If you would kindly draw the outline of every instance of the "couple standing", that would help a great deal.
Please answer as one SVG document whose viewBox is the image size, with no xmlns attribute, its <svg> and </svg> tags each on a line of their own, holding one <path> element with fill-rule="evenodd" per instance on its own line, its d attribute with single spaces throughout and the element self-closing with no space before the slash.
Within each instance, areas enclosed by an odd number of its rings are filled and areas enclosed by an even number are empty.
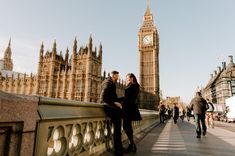
<svg viewBox="0 0 235 156">
<path fill-rule="evenodd" d="M 125 96 L 121 98 L 118 98 L 116 92 L 116 83 L 119 78 L 119 72 L 117 71 L 112 71 L 110 77 L 106 78 L 103 82 L 102 85 L 101 98 L 101 102 L 104 103 L 104 110 L 107 116 L 111 118 L 111 122 L 113 123 L 114 127 L 114 143 L 115 155 L 118 156 L 122 156 L 124 151 L 125 152 L 136 152 L 136 146 L 133 139 L 133 134 L 132 121 L 140 120 L 142 119 L 140 113 L 136 104 L 136 100 L 139 93 L 139 85 L 136 78 L 134 74 L 130 73 L 126 75 L 126 79 L 127 85 L 125 91 Z M 126 133 L 130 143 L 127 149 L 123 149 L 121 135 L 121 128 L 122 118 L 123 120 L 123 128 L 125 132 Z"/>
</svg>

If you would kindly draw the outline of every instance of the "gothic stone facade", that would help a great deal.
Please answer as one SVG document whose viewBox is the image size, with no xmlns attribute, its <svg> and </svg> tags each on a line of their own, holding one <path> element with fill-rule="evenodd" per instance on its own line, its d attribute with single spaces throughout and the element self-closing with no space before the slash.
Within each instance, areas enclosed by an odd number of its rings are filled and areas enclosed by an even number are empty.
<svg viewBox="0 0 235 156">
<path fill-rule="evenodd" d="M 92 37 L 90 36 L 88 43 L 85 47 L 81 47 L 77 51 L 77 41 L 75 38 L 73 45 L 72 54 L 69 58 L 69 51 L 67 48 L 66 53 L 64 58 L 61 51 L 58 56 L 56 46 L 56 42 L 54 42 L 52 51 L 48 51 L 44 53 L 44 44 L 41 45 L 37 75 L 33 75 L 27 76 L 25 73 L 22 77 L 19 73 L 17 76 L 11 75 L 4 75 L 0 71 L 0 90 L 13 93 L 32 95 L 37 95 L 50 97 L 59 98 L 89 102 L 98 102 L 101 84 L 101 77 L 102 55 L 102 45 L 100 44 L 98 52 L 97 51 L 97 47 L 93 51 Z M 8 54 L 6 54 L 7 50 L 6 50 L 4 55 L 11 56 Z M 6 68 L 11 72 L 12 68 Z M 6 48 L 9 49 L 10 45 Z"/>
<path fill-rule="evenodd" d="M 140 79 L 141 90 L 140 101 L 140 106 L 141 108 L 152 109 L 157 109 L 160 100 L 159 93 L 159 37 L 158 32 L 155 25 L 154 26 L 153 16 L 148 6 L 146 11 L 144 15 L 144 20 L 142 25 L 139 31 L 138 38 L 139 51 L 140 59 L 140 75 L 139 79 Z"/>
<path fill-rule="evenodd" d="M 226 65 L 226 62 L 222 62 L 222 68 L 218 66 L 218 70 L 216 70 L 215 69 L 214 74 L 211 74 L 211 78 L 207 84 L 202 90 L 202 94 L 204 98 L 206 98 L 210 99 L 213 103 L 218 104 L 225 104 L 225 99 L 226 99 L 232 96 L 235 96 L 235 64 L 233 61 L 233 56 L 228 56 L 229 60 L 228 65 Z"/>
<path fill-rule="evenodd" d="M 92 38 L 90 37 L 87 45 L 77 50 L 77 40 L 75 39 L 73 46 L 72 55 L 70 58 L 68 48 L 64 58 L 61 53 L 57 55 L 56 42 L 54 42 L 53 49 L 44 53 L 44 46 L 42 43 L 39 57 L 38 72 L 36 76 L 32 74 L 28 76 L 25 74 L 17 74 L 17 76 L 6 74 L 4 76 L 2 71 L 0 71 L 0 90 L 13 93 L 32 95 L 36 95 L 82 101 L 89 102 L 98 102 L 102 79 L 107 76 L 101 77 L 102 55 L 102 47 L 100 44 L 98 52 L 92 48 Z M 157 109 L 160 100 L 159 95 L 159 36 L 156 27 L 154 23 L 152 14 L 148 6 L 144 16 L 144 21 L 139 31 L 138 37 L 139 41 L 138 42 L 140 58 L 140 78 L 141 91 L 139 101 L 141 108 L 150 109 Z M 119 96 L 123 96 L 125 85 L 124 81 L 119 81 L 117 85 L 117 93 Z M 8 57 L 5 62 L 8 72 L 13 69 L 13 65 L 10 54 L 4 54 Z M 8 47 L 10 48 L 10 43 Z"/>
</svg>

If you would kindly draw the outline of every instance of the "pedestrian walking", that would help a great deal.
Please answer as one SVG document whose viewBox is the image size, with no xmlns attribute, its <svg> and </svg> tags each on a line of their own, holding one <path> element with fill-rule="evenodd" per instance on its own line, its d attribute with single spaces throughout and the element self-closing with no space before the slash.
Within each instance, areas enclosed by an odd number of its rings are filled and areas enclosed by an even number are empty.
<svg viewBox="0 0 235 156">
<path fill-rule="evenodd" d="M 196 132 L 197 136 L 195 137 L 199 138 L 201 137 L 201 133 L 204 137 L 206 134 L 206 132 L 207 128 L 205 122 L 205 115 L 206 111 L 208 108 L 208 106 L 206 100 L 201 96 L 201 92 L 196 92 L 196 96 L 191 100 L 189 107 L 189 109 L 193 110 L 195 119 Z M 202 130 L 202 133 L 201 132 Z"/>
<path fill-rule="evenodd" d="M 168 114 L 167 118 L 170 119 L 171 119 L 172 113 L 171 109 L 169 105 L 167 105 L 167 116 Z"/>
<path fill-rule="evenodd" d="M 133 134 L 132 121 L 135 121 L 142 120 L 138 107 L 136 102 L 140 89 L 140 87 L 134 74 L 132 73 L 130 73 L 126 75 L 126 82 L 127 86 L 125 90 L 125 95 L 123 105 L 123 128 L 129 140 L 129 144 L 127 148 L 126 150 L 125 148 L 125 153 L 133 152 L 136 153 L 137 149 L 135 143 L 134 144 Z"/>
<path fill-rule="evenodd" d="M 115 156 L 122 156 L 123 154 L 123 149 L 121 137 L 121 125 L 122 111 L 122 107 L 121 103 L 118 102 L 119 100 L 117 96 L 116 89 L 116 83 L 119 78 L 119 72 L 117 71 L 112 71 L 110 76 L 103 81 L 102 84 L 101 97 L 101 101 L 104 105 L 104 111 L 108 117 L 110 117 L 112 124 L 113 122 L 114 128 L 114 134 L 113 136 L 114 140 L 114 144 Z"/>
<path fill-rule="evenodd" d="M 176 104 L 175 102 L 173 105 L 173 119 L 175 124 L 176 124 L 179 117 L 179 109 L 177 105 Z"/>
<path fill-rule="evenodd" d="M 180 111 L 180 117 L 183 123 L 185 115 L 185 111 L 183 107 Z"/>
<path fill-rule="evenodd" d="M 209 127 L 214 128 L 214 107 L 212 103 L 211 103 L 209 99 L 207 99 L 208 108 L 206 112 L 206 122 L 208 126 Z"/>
<path fill-rule="evenodd" d="M 190 107 L 186 106 L 186 114 L 188 122 L 190 121 L 190 117 L 192 116 L 192 110 L 188 108 Z"/>
<path fill-rule="evenodd" d="M 159 110 L 160 122 L 160 123 L 164 123 L 165 117 L 166 107 L 161 100 L 159 107 L 158 106 Z"/>
</svg>

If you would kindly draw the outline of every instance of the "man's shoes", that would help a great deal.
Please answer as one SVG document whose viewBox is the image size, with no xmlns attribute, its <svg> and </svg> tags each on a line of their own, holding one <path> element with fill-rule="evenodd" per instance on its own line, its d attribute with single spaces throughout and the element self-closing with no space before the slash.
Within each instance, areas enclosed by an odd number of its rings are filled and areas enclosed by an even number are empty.
<svg viewBox="0 0 235 156">
<path fill-rule="evenodd" d="M 201 136 L 199 135 L 197 135 L 196 138 L 201 138 Z"/>
<path fill-rule="evenodd" d="M 206 131 L 203 131 L 202 135 L 203 134 L 204 137 L 206 135 Z"/>
<path fill-rule="evenodd" d="M 115 151 L 114 155 L 117 156 L 123 156 L 123 153 L 121 152 L 117 152 Z"/>
<path fill-rule="evenodd" d="M 132 153 L 130 152 L 136 153 L 137 149 L 135 144 L 129 144 L 128 146 L 124 151 L 124 153 Z"/>
</svg>

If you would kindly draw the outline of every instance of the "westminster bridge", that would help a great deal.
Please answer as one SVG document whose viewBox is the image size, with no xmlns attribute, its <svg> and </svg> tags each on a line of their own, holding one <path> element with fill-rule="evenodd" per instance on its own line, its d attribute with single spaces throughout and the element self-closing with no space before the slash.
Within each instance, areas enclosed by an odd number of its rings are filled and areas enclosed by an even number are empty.
<svg viewBox="0 0 235 156">
<path fill-rule="evenodd" d="M 109 118 L 106 117 L 103 111 L 103 105 L 95 103 L 87 103 L 75 101 L 49 98 L 34 96 L 30 96 L 11 94 L 0 92 L 0 156 L 64 156 L 86 156 L 91 155 L 95 156 L 99 155 L 108 156 L 112 156 L 112 150 L 113 144 L 112 140 L 113 130 L 112 126 L 108 127 Z M 195 138 L 195 130 L 193 121 L 187 122 L 178 121 L 177 125 L 170 120 L 163 124 L 159 124 L 158 113 L 155 111 L 140 109 L 143 120 L 137 122 L 133 122 L 134 133 L 137 146 L 137 153 L 125 154 L 123 155 L 150 156 L 161 155 L 172 156 L 183 155 L 202 156 L 215 155 L 232 156 L 235 152 L 235 124 L 226 125 L 228 123 L 216 123 L 214 129 L 208 127 L 208 133 L 200 139 Z M 125 146 L 127 142 L 127 138 L 123 130 L 122 139 Z"/>
<path fill-rule="evenodd" d="M 0 91 L 0 155 L 6 156 L 10 155 L 11 156 L 54 156 L 77 155 L 81 156 L 94 155 L 98 155 L 103 153 L 107 150 L 112 149 L 113 145 L 112 139 L 113 131 L 113 126 L 108 127 L 110 119 L 105 116 L 102 104 L 92 103 L 87 103 L 75 101 L 42 97 L 11 94 Z M 139 121 L 133 122 L 133 127 L 135 134 L 137 134 L 146 129 L 156 124 L 158 116 L 155 111 L 145 110 L 141 110 L 143 120 Z M 123 132 L 123 140 L 127 139 Z"/>
</svg>

